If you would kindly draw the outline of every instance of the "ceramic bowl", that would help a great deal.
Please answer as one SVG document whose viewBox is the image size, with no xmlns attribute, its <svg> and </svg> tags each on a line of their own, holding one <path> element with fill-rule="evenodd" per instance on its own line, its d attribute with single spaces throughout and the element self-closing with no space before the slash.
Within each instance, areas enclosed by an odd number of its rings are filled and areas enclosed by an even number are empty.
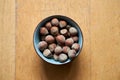
<svg viewBox="0 0 120 80">
<path fill-rule="evenodd" d="M 67 61 L 63 62 L 56 61 L 53 59 L 46 58 L 39 49 L 38 47 L 38 43 L 40 42 L 41 35 L 40 37 L 40 28 L 44 26 L 45 24 L 46 23 L 50 21 L 50 20 L 54 18 L 58 18 L 58 20 L 65 20 L 70 26 L 71 24 L 71 26 L 76 28 L 78 32 L 78 36 L 79 38 L 78 42 L 80 46 L 80 48 L 78 52 L 77 53 L 75 58 L 79 55 L 82 49 L 83 45 L 83 35 L 79 25 L 74 21 L 70 18 L 65 16 L 59 15 L 52 15 L 54 16 L 50 16 L 42 20 L 37 26 L 34 32 L 33 37 L 33 42 L 34 48 L 39 57 L 43 59 L 45 61 L 51 64 L 60 65 L 62 65 L 68 63 L 72 61 L 72 59 L 68 59 Z"/>
</svg>

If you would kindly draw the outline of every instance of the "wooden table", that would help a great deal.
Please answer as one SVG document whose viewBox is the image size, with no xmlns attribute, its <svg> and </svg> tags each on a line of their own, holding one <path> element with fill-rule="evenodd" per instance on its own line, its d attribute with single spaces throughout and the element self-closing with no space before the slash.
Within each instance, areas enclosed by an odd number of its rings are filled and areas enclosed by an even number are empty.
<svg viewBox="0 0 120 80">
<path fill-rule="evenodd" d="M 81 0 L 47 0 L 1 0 L 0 3 L 0 80 L 120 80 L 120 0 Z M 80 26 L 83 32 L 84 40 L 84 45 L 81 53 L 78 58 L 71 63 L 63 66 L 57 66 L 51 65 L 45 62 L 39 58 L 35 51 L 33 47 L 33 33 L 36 26 L 41 20 L 51 15 L 56 15 L 54 14 L 58 14 L 67 16 L 71 18 L 77 22 Z"/>
</svg>

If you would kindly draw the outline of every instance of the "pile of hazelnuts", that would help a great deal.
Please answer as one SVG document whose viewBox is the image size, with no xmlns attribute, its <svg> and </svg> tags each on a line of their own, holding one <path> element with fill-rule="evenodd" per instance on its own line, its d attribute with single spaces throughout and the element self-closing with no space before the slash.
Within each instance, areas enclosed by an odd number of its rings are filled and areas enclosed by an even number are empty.
<svg viewBox="0 0 120 80">
<path fill-rule="evenodd" d="M 50 19 L 52 20 L 50 21 L 46 23 L 45 23 L 44 27 L 41 27 L 40 30 L 40 42 L 38 43 L 38 47 L 43 54 L 46 58 L 51 58 L 57 61 L 64 62 L 68 60 L 69 59 L 73 59 L 76 55 L 76 54 L 79 50 L 80 49 L 80 45 L 78 43 L 78 32 L 76 28 L 71 26 L 72 25 L 70 25 L 64 20 L 60 20 L 56 18 L 52 18 L 54 19 Z"/>
</svg>

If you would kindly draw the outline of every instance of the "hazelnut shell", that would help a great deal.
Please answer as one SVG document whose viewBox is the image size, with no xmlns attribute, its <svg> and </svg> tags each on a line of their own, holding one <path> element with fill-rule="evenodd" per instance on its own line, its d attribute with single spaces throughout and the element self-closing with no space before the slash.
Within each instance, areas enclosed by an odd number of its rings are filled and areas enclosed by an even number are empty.
<svg viewBox="0 0 120 80">
<path fill-rule="evenodd" d="M 53 43 L 48 46 L 48 47 L 51 52 L 53 52 L 55 50 L 56 46 L 56 45 L 57 44 Z"/>
<path fill-rule="evenodd" d="M 43 55 L 46 57 L 51 58 L 52 56 L 52 54 L 49 49 L 45 49 L 43 52 Z"/>
<path fill-rule="evenodd" d="M 40 34 L 43 35 L 47 35 L 49 33 L 48 30 L 44 27 L 43 26 L 40 30 Z"/>
<path fill-rule="evenodd" d="M 63 52 L 65 53 L 69 53 L 68 52 L 70 49 L 70 47 L 66 46 L 63 47 Z"/>
<path fill-rule="evenodd" d="M 38 48 L 42 51 L 47 48 L 48 44 L 46 43 L 48 42 L 42 41 L 38 43 Z"/>
<path fill-rule="evenodd" d="M 61 31 L 60 29 L 60 34 L 66 36 L 67 36 L 68 31 L 66 30 L 68 29 L 62 29 Z"/>
<path fill-rule="evenodd" d="M 50 31 L 52 35 L 56 35 L 60 32 L 59 31 L 58 27 L 54 26 L 52 27 L 51 27 Z"/>
<path fill-rule="evenodd" d="M 60 45 L 60 44 L 64 44 L 65 42 L 65 37 L 62 35 L 58 35 L 56 38 L 57 43 Z"/>
<path fill-rule="evenodd" d="M 67 46 L 71 46 L 74 42 L 72 38 L 68 38 L 67 40 L 66 38 L 65 45 Z"/>
<path fill-rule="evenodd" d="M 56 55 L 57 54 L 60 54 L 63 50 L 61 46 L 57 46 L 54 51 Z"/>
<path fill-rule="evenodd" d="M 48 35 L 45 37 L 45 41 L 50 44 L 51 42 L 52 44 L 55 40 L 53 36 L 52 35 Z"/>
<path fill-rule="evenodd" d="M 59 23 L 60 28 L 62 28 L 66 27 L 67 23 L 65 22 L 67 21 L 61 20 Z"/>
<path fill-rule="evenodd" d="M 77 51 L 80 49 L 80 45 L 78 43 L 74 43 L 71 48 Z"/>
<path fill-rule="evenodd" d="M 76 51 L 74 50 L 69 50 L 68 55 L 69 58 L 74 58 L 76 55 Z"/>
<path fill-rule="evenodd" d="M 72 36 L 77 35 L 77 29 L 73 27 L 72 27 L 68 29 L 70 30 L 69 31 Z"/>
<path fill-rule="evenodd" d="M 66 54 L 61 53 L 59 56 L 59 61 L 62 62 L 66 61 L 68 58 Z"/>
<path fill-rule="evenodd" d="M 58 26 L 59 24 L 59 20 L 57 18 L 53 18 L 51 21 L 51 24 L 55 26 Z"/>
</svg>

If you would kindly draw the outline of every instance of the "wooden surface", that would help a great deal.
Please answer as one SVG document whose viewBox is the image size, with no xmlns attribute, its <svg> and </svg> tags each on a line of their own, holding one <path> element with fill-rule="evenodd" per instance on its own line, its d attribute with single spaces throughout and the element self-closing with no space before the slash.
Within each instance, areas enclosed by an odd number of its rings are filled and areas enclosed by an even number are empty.
<svg viewBox="0 0 120 80">
<path fill-rule="evenodd" d="M 0 80 L 15 80 L 15 0 L 0 0 Z"/>
<path fill-rule="evenodd" d="M 98 1 L 94 0 L 75 0 L 77 1 L 69 0 L 51 0 L 53 1 L 45 0 L 16 0 L 18 1 L 13 0 L 9 1 L 10 0 L 1 0 L 0 3 L 0 58 L 0 80 L 120 80 L 120 0 L 102 0 Z M 84 40 L 84 45 L 81 53 L 72 63 L 62 66 L 56 66 L 48 64 L 38 57 L 33 47 L 33 33 L 35 28 L 40 21 L 45 18 L 51 15 L 56 15 L 54 14 L 58 14 L 67 16 L 71 18 L 77 22 L 80 26 L 83 32 Z"/>
<path fill-rule="evenodd" d="M 90 30 L 91 34 L 90 33 L 91 49 L 91 66 L 91 75 L 92 73 L 91 79 L 94 80 L 120 80 L 120 0 L 108 0 L 110 1 L 105 0 L 101 0 L 97 2 L 98 1 L 91 0 L 91 10 L 90 23 L 91 21 L 90 28 L 91 26 Z"/>
</svg>

